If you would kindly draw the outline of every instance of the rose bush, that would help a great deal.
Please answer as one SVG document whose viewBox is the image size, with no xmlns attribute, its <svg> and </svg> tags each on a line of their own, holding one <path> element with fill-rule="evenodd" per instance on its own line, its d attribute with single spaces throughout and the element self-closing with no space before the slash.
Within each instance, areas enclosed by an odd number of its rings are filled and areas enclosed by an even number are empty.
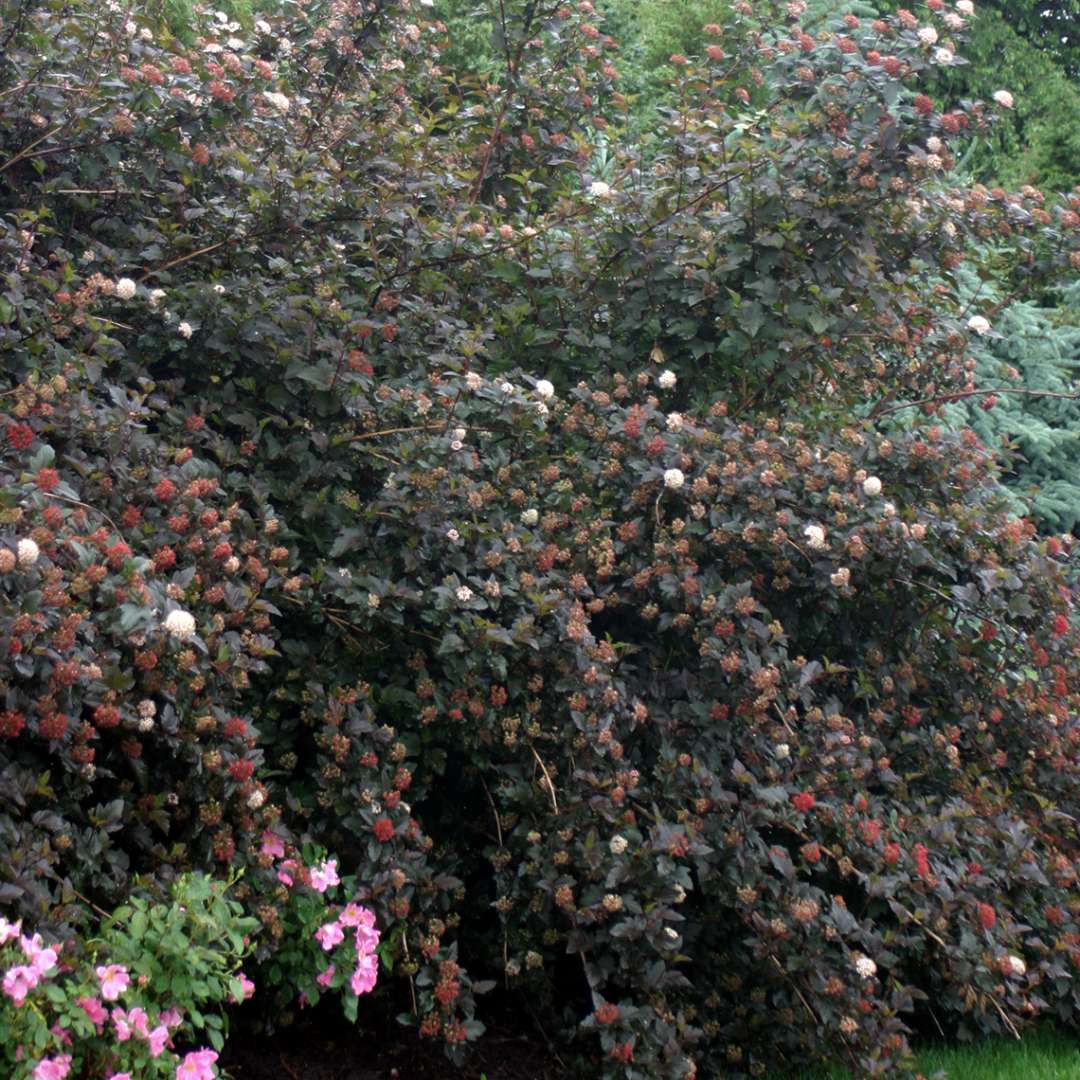
<svg viewBox="0 0 1080 1080">
<path fill-rule="evenodd" d="M 250 945 L 277 1019 L 333 990 L 351 1017 L 384 965 L 370 1009 L 397 1012 L 456 1057 L 483 1029 L 478 997 L 498 977 L 584 1046 L 591 1075 L 681 1077 L 835 1056 L 868 1073 L 903 1065 L 909 1026 L 930 1014 L 956 1031 L 1017 1030 L 1042 1014 L 1075 1023 L 1077 684 L 1072 544 L 1010 515 L 989 449 L 935 422 L 945 405 L 978 394 L 971 340 L 994 334 L 994 319 L 954 277 L 961 261 L 1011 294 L 1028 295 L 1080 264 L 1080 197 L 953 187 L 947 173 L 963 142 L 994 122 L 988 102 L 941 111 L 916 86 L 925 70 L 958 62 L 944 7 L 804 32 L 798 2 L 777 13 L 736 3 L 729 24 L 703 28 L 700 61 L 674 56 L 671 123 L 639 143 L 621 139 L 617 51 L 591 5 L 505 4 L 495 40 L 502 72 L 480 82 L 441 63 L 447 30 L 422 3 L 342 0 L 256 19 L 250 29 L 201 13 L 189 42 L 105 8 L 26 0 L 0 27 L 0 341 L 6 356 L 0 395 L 1 903 L 51 940 L 89 932 L 95 909 L 164 894 L 180 873 L 245 871 L 231 893 L 259 923 Z"/>
<path fill-rule="evenodd" d="M 19 922 L 0 921 L 0 964 L 5 970 L 0 1008 L 0 1057 L 11 1077 L 60 1080 L 69 1075 L 201 1077 L 209 1078 L 224 1040 L 226 1006 L 249 995 L 252 983 L 238 969 L 249 944 L 244 933 L 258 924 L 242 915 L 241 905 L 226 896 L 226 884 L 198 876 L 178 878 L 167 902 L 149 904 L 136 898 L 118 909 L 91 943 L 73 937 L 47 947 L 39 935 L 25 935 Z M 205 1040 L 214 1045 L 185 1052 L 178 1048 Z"/>
</svg>

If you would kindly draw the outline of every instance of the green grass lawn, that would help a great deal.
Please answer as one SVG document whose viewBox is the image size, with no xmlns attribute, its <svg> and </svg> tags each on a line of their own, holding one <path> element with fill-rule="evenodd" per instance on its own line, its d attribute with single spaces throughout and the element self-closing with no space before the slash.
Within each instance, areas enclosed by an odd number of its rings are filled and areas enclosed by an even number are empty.
<svg viewBox="0 0 1080 1080">
<path fill-rule="evenodd" d="M 1080 1077 L 1080 1042 L 1061 1034 L 1046 1031 L 1029 1035 L 1022 1040 L 998 1040 L 957 1047 L 925 1050 L 918 1055 L 919 1068 L 928 1078 L 942 1070 L 949 1080 L 1075 1080 Z"/>
<path fill-rule="evenodd" d="M 1001 1039 L 948 1047 L 925 1046 L 917 1055 L 918 1071 L 928 1079 L 943 1074 L 949 1080 L 1080 1080 L 1080 1041 L 1050 1030 L 1029 1034 L 1022 1041 Z M 837 1070 L 829 1072 L 818 1069 L 798 1074 L 798 1080 L 850 1080 L 850 1074 Z"/>
</svg>

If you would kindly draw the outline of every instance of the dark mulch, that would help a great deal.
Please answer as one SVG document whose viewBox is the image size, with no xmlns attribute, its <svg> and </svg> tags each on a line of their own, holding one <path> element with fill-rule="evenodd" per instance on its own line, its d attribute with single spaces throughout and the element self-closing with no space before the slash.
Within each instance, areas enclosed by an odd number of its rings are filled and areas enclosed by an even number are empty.
<svg viewBox="0 0 1080 1080">
<path fill-rule="evenodd" d="M 376 1033 L 347 1027 L 318 1010 L 316 1014 L 270 1036 L 249 1034 L 233 1029 L 220 1062 L 235 1080 L 481 1080 L 569 1080 L 576 1072 L 558 1061 L 544 1043 L 533 1034 L 493 1028 L 478 1041 L 465 1066 L 457 1070 L 442 1053 L 441 1045 L 419 1039 L 414 1031 L 399 1029 Z"/>
</svg>

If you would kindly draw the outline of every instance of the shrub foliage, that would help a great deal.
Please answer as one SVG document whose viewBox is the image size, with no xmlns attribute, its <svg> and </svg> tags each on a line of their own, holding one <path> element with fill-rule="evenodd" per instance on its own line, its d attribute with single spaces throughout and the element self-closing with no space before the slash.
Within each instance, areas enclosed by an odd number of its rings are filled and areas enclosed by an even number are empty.
<svg viewBox="0 0 1080 1080">
<path fill-rule="evenodd" d="M 386 978 L 374 996 L 456 1056 L 483 1031 L 482 993 L 496 979 L 530 997 L 605 1077 L 749 1074 L 826 1053 L 870 1074 L 903 1066 L 910 1026 L 926 1014 L 960 1032 L 1017 1030 L 1043 1014 L 1074 1023 L 1080 946 L 1076 891 L 1077 669 L 1071 538 L 1043 536 L 1009 510 L 992 450 L 938 423 L 944 405 L 978 394 L 972 340 L 991 328 L 956 272 L 962 262 L 1012 296 L 1031 296 L 1080 265 L 1079 198 L 951 186 L 952 160 L 1008 103 L 969 102 L 940 113 L 917 79 L 956 60 L 957 23 L 935 1 L 926 12 L 802 31 L 798 1 L 778 13 L 741 3 L 701 33 L 700 58 L 672 57 L 673 110 L 655 134 L 625 139 L 616 49 L 591 5 L 499 4 L 497 69 L 481 79 L 439 64 L 447 30 L 421 3 L 345 0 L 238 24 L 200 13 L 193 43 L 88 3 L 22 0 L 0 24 L 0 344 L 4 351 L 0 463 L 0 791 L 0 904 L 56 941 L 91 932 L 96 909 L 161 900 L 182 873 L 244 874 L 231 892 L 259 922 L 253 949 L 278 1010 L 338 990 L 353 1017 L 362 987 L 343 970 L 316 971 L 353 911 L 321 924 L 338 869 L 376 923 Z"/>
</svg>

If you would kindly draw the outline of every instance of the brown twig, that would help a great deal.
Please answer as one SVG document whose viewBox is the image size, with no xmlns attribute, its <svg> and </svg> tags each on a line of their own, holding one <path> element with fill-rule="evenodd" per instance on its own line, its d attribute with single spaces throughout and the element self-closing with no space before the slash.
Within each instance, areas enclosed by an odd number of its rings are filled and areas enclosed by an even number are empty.
<svg viewBox="0 0 1080 1080">
<path fill-rule="evenodd" d="M 796 994 L 816 1024 L 820 1022 L 818 1017 L 797 985 L 790 973 L 786 972 L 780 962 L 775 955 L 770 954 L 770 958 L 781 974 L 791 985 Z"/>
<path fill-rule="evenodd" d="M 418 1004 L 417 1001 L 413 974 L 408 975 L 412 1006 L 414 1015 L 419 1016 Z M 411 963 L 411 959 L 407 939 L 407 931 L 404 931 L 401 939 L 405 958 L 407 963 Z"/>
<path fill-rule="evenodd" d="M 1015 394 L 1025 396 L 1042 398 L 1043 397 L 1074 400 L 1080 398 L 1080 392 L 1060 392 L 1035 390 L 1024 388 L 996 387 L 984 389 L 967 390 L 899 404 L 892 407 L 871 412 L 872 418 L 888 415 L 906 409 L 935 404 L 951 404 L 970 397 L 997 394 Z"/>
<path fill-rule="evenodd" d="M 73 497 L 63 495 L 54 491 L 46 493 L 48 497 L 61 500 L 84 508 L 99 515 L 107 521 L 112 527 L 115 532 L 122 535 L 121 529 L 116 524 L 106 513 L 98 508 Z"/>
<path fill-rule="evenodd" d="M 504 843 L 499 814 L 485 780 L 481 777 L 481 783 L 491 807 L 496 826 L 497 839 L 500 850 L 504 849 Z M 504 978 L 508 984 L 509 976 L 506 970 L 508 963 L 508 935 L 506 923 L 503 919 L 503 931 L 502 952 L 504 972 Z"/>
<path fill-rule="evenodd" d="M 148 278 L 160 275 L 164 271 L 233 243 L 238 242 L 238 238 L 228 238 L 174 259 L 154 269 L 146 271 L 139 279 L 140 283 L 145 282 Z"/>
<path fill-rule="evenodd" d="M 534 747 L 530 745 L 530 750 L 538 763 L 545 779 L 553 807 L 554 814 L 559 815 L 559 810 L 554 785 L 548 772 L 542 760 Z"/>
<path fill-rule="evenodd" d="M 915 914 L 905 907 L 898 901 L 894 901 L 895 906 L 915 924 L 921 929 L 933 940 L 942 947 L 946 947 L 946 942 L 922 922 Z"/>
<path fill-rule="evenodd" d="M 301 1078 L 286 1060 L 282 1051 L 279 1051 L 279 1060 L 281 1065 L 293 1080 L 301 1080 Z"/>
<path fill-rule="evenodd" d="M 62 886 L 78 899 L 87 905 L 102 919 L 107 920 L 112 918 L 111 914 L 100 907 L 91 901 L 67 882 L 61 881 Z M 53 874 L 56 880 L 60 880 L 58 876 Z"/>
<path fill-rule="evenodd" d="M 1017 1040 L 1021 1040 L 1021 1034 L 1015 1025 L 992 995 L 984 992 L 983 996 L 992 1003 L 999 1013 L 1006 1025 Z"/>
<path fill-rule="evenodd" d="M 12 166 L 30 155 L 34 148 L 43 142 L 62 131 L 66 124 L 61 124 L 47 132 L 30 144 L 0 167 L 0 173 L 2 173 Z"/>
<path fill-rule="evenodd" d="M 352 442 L 357 442 L 393 434 L 438 430 L 445 430 L 447 424 L 440 422 L 434 422 L 426 425 L 399 427 L 387 429 L 351 436 L 345 441 Z"/>
</svg>

